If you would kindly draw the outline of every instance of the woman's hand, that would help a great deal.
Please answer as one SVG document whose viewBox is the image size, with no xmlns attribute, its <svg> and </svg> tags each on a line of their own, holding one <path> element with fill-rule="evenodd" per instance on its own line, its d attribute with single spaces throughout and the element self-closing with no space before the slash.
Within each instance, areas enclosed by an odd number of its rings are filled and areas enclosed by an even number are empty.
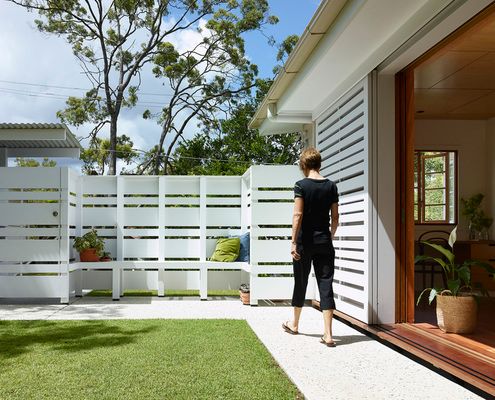
<svg viewBox="0 0 495 400">
<path fill-rule="evenodd" d="M 297 251 L 297 247 L 296 243 L 292 243 L 291 248 L 291 255 L 293 259 L 297 261 L 301 258 L 299 253 Z"/>
</svg>

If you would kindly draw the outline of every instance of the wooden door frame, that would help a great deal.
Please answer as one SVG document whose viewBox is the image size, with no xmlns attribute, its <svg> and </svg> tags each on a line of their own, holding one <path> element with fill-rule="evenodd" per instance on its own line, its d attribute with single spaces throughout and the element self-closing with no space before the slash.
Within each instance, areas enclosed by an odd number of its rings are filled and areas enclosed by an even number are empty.
<svg viewBox="0 0 495 400">
<path fill-rule="evenodd" d="M 414 117 L 415 113 L 414 104 L 414 69 L 407 69 L 396 74 L 395 84 L 396 98 L 396 308 L 396 322 L 414 322 L 414 187 Z"/>
<path fill-rule="evenodd" d="M 456 39 L 481 22 L 489 15 L 495 12 L 495 1 L 461 26 L 455 31 L 423 54 L 401 71 L 395 75 L 396 121 L 396 295 L 395 310 L 396 322 L 414 323 L 415 298 L 414 285 L 414 244 L 415 240 L 414 207 L 414 142 L 415 134 L 414 121 L 415 117 L 414 96 L 414 69 L 439 52 Z"/>
</svg>

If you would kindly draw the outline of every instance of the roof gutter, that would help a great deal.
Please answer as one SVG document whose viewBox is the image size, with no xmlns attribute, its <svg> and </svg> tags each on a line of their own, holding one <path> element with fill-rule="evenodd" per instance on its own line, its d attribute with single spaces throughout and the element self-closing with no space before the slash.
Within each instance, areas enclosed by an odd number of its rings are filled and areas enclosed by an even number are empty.
<svg viewBox="0 0 495 400">
<path fill-rule="evenodd" d="M 277 112 L 276 103 L 269 103 L 267 106 L 267 117 L 271 122 L 278 123 L 282 123 L 305 124 L 312 124 L 312 114 L 290 115 L 278 115 Z"/>
<path fill-rule="evenodd" d="M 279 116 L 272 110 L 276 110 L 276 104 L 296 76 L 320 41 L 327 32 L 336 19 L 347 2 L 347 0 L 322 0 L 322 1 L 300 38 L 283 67 L 281 71 L 277 76 L 264 99 L 258 108 L 249 125 L 251 129 L 259 128 L 263 121 L 268 118 L 273 122 L 279 122 L 304 124 L 313 122 L 307 120 L 308 115 L 298 116 Z M 267 109 L 272 106 L 271 112 Z"/>
</svg>

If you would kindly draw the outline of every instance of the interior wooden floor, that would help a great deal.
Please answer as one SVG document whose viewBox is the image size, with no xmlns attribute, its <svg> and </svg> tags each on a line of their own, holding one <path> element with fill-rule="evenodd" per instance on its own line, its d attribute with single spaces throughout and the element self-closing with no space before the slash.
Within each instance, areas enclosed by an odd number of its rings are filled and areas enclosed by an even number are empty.
<svg viewBox="0 0 495 400">
<path fill-rule="evenodd" d="M 370 333 L 378 339 L 407 354 L 420 361 L 424 364 L 445 373 L 453 379 L 470 388 L 486 398 L 495 398 L 495 298 L 489 298 L 479 302 L 479 318 L 476 332 L 470 335 L 446 334 L 437 327 L 434 307 L 417 310 L 416 316 L 420 322 L 412 324 L 369 325 L 365 324 L 342 313 L 336 312 L 336 317 L 354 326 Z M 314 307 L 318 308 L 319 304 L 314 302 Z"/>
<path fill-rule="evenodd" d="M 430 308 L 429 319 L 434 321 L 425 321 L 412 324 L 403 324 L 383 325 L 374 327 L 380 332 L 379 336 L 385 340 L 389 341 L 438 368 L 480 390 L 491 396 L 495 396 L 495 324 L 494 313 L 495 299 L 486 299 L 480 302 L 479 318 L 476 332 L 468 335 L 460 334 L 444 333 L 437 327 L 434 312 L 434 307 Z M 424 317 L 426 313 L 423 309 L 419 314 Z"/>
</svg>

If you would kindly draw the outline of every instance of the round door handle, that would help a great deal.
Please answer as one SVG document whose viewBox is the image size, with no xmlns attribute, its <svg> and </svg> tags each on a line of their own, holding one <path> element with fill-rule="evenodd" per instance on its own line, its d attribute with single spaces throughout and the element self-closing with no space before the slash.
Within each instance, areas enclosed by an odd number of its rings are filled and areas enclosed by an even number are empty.
<svg viewBox="0 0 495 400">
<path fill-rule="evenodd" d="M 55 211 L 51 214 L 55 217 L 57 217 L 59 215 L 58 211 Z"/>
</svg>

